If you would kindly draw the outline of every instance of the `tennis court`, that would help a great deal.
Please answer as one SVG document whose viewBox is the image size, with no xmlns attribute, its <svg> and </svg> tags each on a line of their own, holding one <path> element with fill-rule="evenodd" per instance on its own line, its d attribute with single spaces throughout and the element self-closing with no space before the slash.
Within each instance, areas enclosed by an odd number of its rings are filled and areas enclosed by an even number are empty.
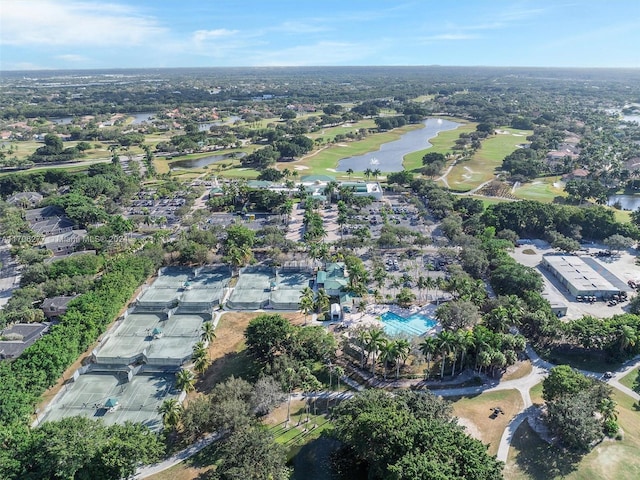
<svg viewBox="0 0 640 480">
<path fill-rule="evenodd" d="M 203 316 L 195 314 L 189 315 L 178 314 L 167 317 L 161 314 L 138 314 L 134 313 L 125 318 L 122 324 L 112 335 L 107 338 L 95 356 L 97 364 L 126 365 L 142 359 L 149 363 L 160 365 L 163 360 L 168 365 L 180 365 L 189 359 L 194 344 L 199 340 L 202 323 L 207 319 Z"/>
<path fill-rule="evenodd" d="M 301 294 L 304 287 L 310 286 L 311 276 L 309 273 L 298 271 L 277 272 L 275 289 L 270 293 L 270 305 L 273 309 L 280 310 L 298 310 Z"/>
<path fill-rule="evenodd" d="M 126 381 L 126 372 L 121 372 L 95 372 L 80 375 L 76 381 L 66 386 L 64 392 L 45 414 L 43 421 L 53 421 L 72 416 L 82 416 L 95 419 L 101 419 L 107 424 L 123 423 L 129 421 L 142 423 L 155 430 L 160 430 L 162 426 L 161 416 L 157 413 L 157 409 L 165 399 L 178 397 L 180 392 L 174 389 L 175 376 L 171 374 L 150 373 L 134 376 L 130 382 Z M 115 408 L 110 410 L 107 406 L 109 401 L 118 403 Z"/>
<path fill-rule="evenodd" d="M 275 280 L 273 270 L 269 268 L 259 267 L 247 267 L 241 270 L 238 281 L 227 303 L 229 308 L 240 310 L 255 310 L 264 308 L 268 305 L 272 284 Z"/>
</svg>

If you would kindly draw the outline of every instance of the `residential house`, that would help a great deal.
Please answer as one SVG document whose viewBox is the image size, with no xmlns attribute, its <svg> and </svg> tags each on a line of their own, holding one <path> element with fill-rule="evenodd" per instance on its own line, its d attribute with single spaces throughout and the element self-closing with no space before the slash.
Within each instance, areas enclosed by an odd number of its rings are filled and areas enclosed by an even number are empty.
<svg viewBox="0 0 640 480">
<path fill-rule="evenodd" d="M 46 298 L 42 303 L 41 308 L 45 316 L 49 319 L 54 319 L 59 317 L 65 314 L 67 310 L 68 304 L 77 296 L 56 296 L 58 297 Z"/>
</svg>

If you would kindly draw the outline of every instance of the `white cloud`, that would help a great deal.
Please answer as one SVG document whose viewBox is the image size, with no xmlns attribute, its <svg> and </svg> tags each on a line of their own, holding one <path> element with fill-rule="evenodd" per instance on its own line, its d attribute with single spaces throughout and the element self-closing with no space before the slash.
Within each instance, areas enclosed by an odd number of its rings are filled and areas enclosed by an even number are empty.
<svg viewBox="0 0 640 480">
<path fill-rule="evenodd" d="M 133 7 L 110 3 L 96 4 L 80 1 L 30 0 L 6 2 L 3 6 L 0 33 L 0 44 L 19 46 L 58 45 L 110 46 L 125 45 L 134 46 L 150 42 L 166 31 L 155 19 L 138 13 Z"/>
<path fill-rule="evenodd" d="M 87 57 L 81 55 L 75 54 L 60 54 L 62 55 L 57 55 L 55 58 L 62 60 L 66 62 L 83 62 L 88 60 Z"/>
<path fill-rule="evenodd" d="M 238 34 L 239 30 L 217 29 L 212 30 L 198 30 L 194 32 L 192 37 L 194 42 L 198 44 L 202 43 L 209 40 L 219 40 L 219 39 L 232 37 Z"/>
</svg>

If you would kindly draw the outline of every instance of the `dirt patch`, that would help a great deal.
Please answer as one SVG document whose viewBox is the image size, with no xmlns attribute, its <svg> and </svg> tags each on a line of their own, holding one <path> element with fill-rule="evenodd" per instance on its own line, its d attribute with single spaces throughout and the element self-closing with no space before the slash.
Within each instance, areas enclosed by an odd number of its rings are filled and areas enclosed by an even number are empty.
<svg viewBox="0 0 640 480">
<path fill-rule="evenodd" d="M 532 249 L 525 249 L 521 252 L 524 254 L 529 255 L 535 255 L 536 253 L 536 251 Z"/>
<path fill-rule="evenodd" d="M 229 312 L 222 315 L 215 330 L 216 336 L 209 348 L 209 356 L 211 360 L 211 365 L 200 379 L 197 388 L 198 392 L 208 393 L 215 384 L 229 376 L 238 372 L 241 368 L 241 364 L 246 364 L 249 360 L 246 355 L 244 333 L 250 321 L 258 316 L 270 312 Z M 280 313 L 282 317 L 286 318 L 294 325 L 303 325 L 305 316 L 298 312 L 291 313 Z"/>
<path fill-rule="evenodd" d="M 458 418 L 458 424 L 465 427 L 467 433 L 474 438 L 483 441 L 482 435 L 480 431 L 476 425 L 470 420 L 466 418 Z"/>
</svg>

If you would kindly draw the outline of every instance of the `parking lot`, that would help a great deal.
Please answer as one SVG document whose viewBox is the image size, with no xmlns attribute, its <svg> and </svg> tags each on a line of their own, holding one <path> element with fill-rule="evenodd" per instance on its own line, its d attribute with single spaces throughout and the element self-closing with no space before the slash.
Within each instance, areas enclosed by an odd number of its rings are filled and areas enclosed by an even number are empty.
<svg viewBox="0 0 640 480">
<path fill-rule="evenodd" d="M 619 302 L 615 305 L 610 305 L 608 301 L 599 300 L 594 302 L 577 301 L 559 281 L 545 269 L 539 267 L 543 254 L 558 253 L 548 243 L 541 240 L 535 240 L 514 249 L 511 256 L 521 264 L 535 268 L 541 274 L 544 281 L 544 296 L 552 303 L 563 303 L 567 305 L 567 315 L 562 318 L 567 320 L 580 318 L 585 315 L 592 315 L 598 317 L 610 317 L 617 314 L 627 313 L 628 309 L 628 301 Z M 610 256 L 598 255 L 598 252 L 606 251 L 606 247 L 602 245 L 588 244 L 578 253 L 589 257 L 613 274 L 623 282 L 640 280 L 640 267 L 635 264 L 636 254 L 629 252 L 623 252 Z M 636 293 L 629 293 L 628 299 L 632 298 Z"/>
</svg>

